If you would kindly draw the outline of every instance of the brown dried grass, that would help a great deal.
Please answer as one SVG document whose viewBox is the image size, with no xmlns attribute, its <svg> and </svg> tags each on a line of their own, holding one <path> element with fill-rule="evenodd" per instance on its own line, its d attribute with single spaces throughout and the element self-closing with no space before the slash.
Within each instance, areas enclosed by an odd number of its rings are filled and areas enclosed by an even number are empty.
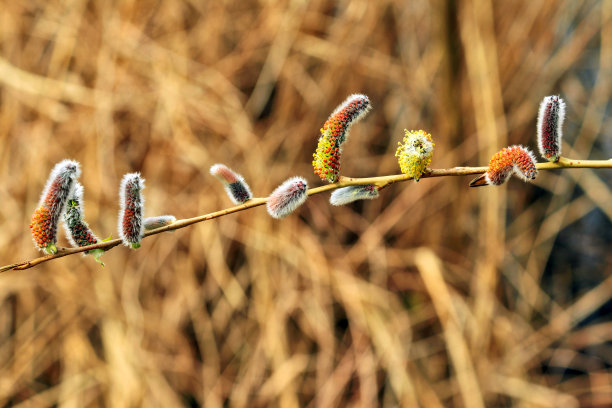
<svg viewBox="0 0 612 408">
<path fill-rule="evenodd" d="M 571 295 L 571 268 L 558 271 L 552 289 L 542 284 L 547 263 L 563 230 L 597 209 L 610 221 L 611 190 L 598 171 L 586 170 L 543 173 L 532 186 L 513 181 L 504 188 L 469 190 L 463 178 L 430 179 L 386 188 L 381 199 L 345 208 L 329 207 L 324 196 L 313 196 L 297 214 L 278 222 L 259 208 L 145 240 L 140 251 L 117 248 L 104 256 L 104 270 L 88 258 L 73 255 L 24 272 L 8 272 L 0 276 L 0 406 L 9 406 L 335 406 L 603 406 L 612 404 L 612 333 L 609 318 L 579 325 L 612 298 L 610 242 L 591 248 L 608 262 L 592 275 L 602 279 Z M 536 107 L 543 96 L 561 92 L 569 102 L 567 156 L 601 158 L 598 140 L 612 128 L 605 111 L 612 91 L 612 4 L 606 1 L 567 2 L 562 6 L 553 1 L 371 2 L 286 1 L 282 2 L 96 2 L 74 1 L 5 2 L 0 13 L 0 119 L 1 265 L 35 255 L 27 226 L 50 168 L 63 157 L 82 162 L 87 220 L 100 236 L 116 235 L 117 187 L 123 173 L 140 170 L 147 180 L 147 213 L 190 217 L 231 205 L 207 169 L 215 162 L 227 163 L 246 177 L 256 196 L 264 196 L 290 175 L 304 175 L 317 185 L 310 163 L 319 128 L 330 111 L 350 92 L 369 94 L 375 110 L 354 129 L 344 152 L 343 173 L 354 177 L 398 173 L 393 153 L 404 128 L 426 128 L 436 139 L 433 167 L 486 164 L 492 152 L 513 142 L 534 146 Z M 580 371 L 569 378 L 546 368 L 553 366 Z"/>
</svg>

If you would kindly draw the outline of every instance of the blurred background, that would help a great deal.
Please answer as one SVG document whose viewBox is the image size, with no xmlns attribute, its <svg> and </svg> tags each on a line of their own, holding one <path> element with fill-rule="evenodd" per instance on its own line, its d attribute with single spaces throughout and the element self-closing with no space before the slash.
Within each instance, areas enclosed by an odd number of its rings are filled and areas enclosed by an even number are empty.
<svg viewBox="0 0 612 408">
<path fill-rule="evenodd" d="M 118 246 L 104 255 L 105 269 L 83 255 L 60 258 L 28 270 L 0 273 L 0 406 L 65 407 L 107 406 L 306 407 L 348 406 L 365 407 L 589 407 L 612 406 L 612 171 L 584 169 L 542 172 L 530 185 L 513 178 L 504 188 L 467 188 L 472 176 L 428 179 L 389 186 L 378 200 L 338 208 L 329 206 L 327 194 L 314 195 L 295 214 L 277 222 L 261 207 L 145 239 L 137 252 Z M 353 129 L 343 154 L 342 175 L 360 177 L 400 173 L 394 154 L 404 128 L 429 130 L 436 144 L 432 168 L 485 165 L 493 153 L 510 144 L 524 144 L 536 151 L 535 122 L 540 100 L 557 93 L 567 101 L 563 156 L 596 159 L 612 158 L 612 1 L 492 0 L 432 1 L 116 1 L 4 1 L 0 10 L 0 260 L 2 265 L 36 257 L 28 225 L 50 170 L 65 157 L 82 162 L 86 220 L 99 237 L 117 236 L 118 186 L 123 173 L 140 171 L 146 179 L 146 214 L 187 218 L 232 206 L 221 185 L 207 173 L 212 163 L 226 163 L 246 178 L 256 196 L 265 197 L 288 176 L 305 176 L 312 187 L 322 184 L 310 166 L 320 129 L 330 112 L 352 92 L 368 94 L 374 110 Z"/>
</svg>

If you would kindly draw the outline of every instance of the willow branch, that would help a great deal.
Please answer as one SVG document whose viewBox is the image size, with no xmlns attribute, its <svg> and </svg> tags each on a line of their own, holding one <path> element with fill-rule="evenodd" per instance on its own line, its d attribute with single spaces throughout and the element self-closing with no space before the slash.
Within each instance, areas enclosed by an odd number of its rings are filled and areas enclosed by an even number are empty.
<svg viewBox="0 0 612 408">
<path fill-rule="evenodd" d="M 178 220 L 172 224 L 144 233 L 145 237 L 180 229 L 202 222 L 266 204 L 268 198 L 254 198 L 243 204 L 192 218 Z M 115 239 L 88 246 L 76 248 L 59 248 L 57 253 L 0 267 L 0 273 L 11 270 L 19 270 L 28 269 L 42 263 L 66 256 L 96 249 L 103 249 L 107 251 L 123 243 L 120 239 Z M 314 195 L 344 187 L 358 185 L 374 184 L 381 189 L 394 183 L 406 181 L 413 178 L 404 174 L 363 178 L 340 177 L 338 182 L 314 188 L 308 190 L 308 195 Z M 538 170 L 549 170 L 573 168 L 612 168 L 612 158 L 607 160 L 576 160 L 562 157 L 555 163 L 547 162 L 535 164 Z M 488 167 L 456 167 L 447 169 L 431 169 L 420 178 L 426 178 L 452 176 L 461 176 L 485 173 Z"/>
</svg>

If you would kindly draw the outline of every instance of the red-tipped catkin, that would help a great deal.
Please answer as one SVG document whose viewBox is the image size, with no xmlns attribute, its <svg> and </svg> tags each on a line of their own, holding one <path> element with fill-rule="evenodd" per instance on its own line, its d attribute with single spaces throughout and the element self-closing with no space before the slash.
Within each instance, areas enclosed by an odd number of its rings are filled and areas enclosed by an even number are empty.
<svg viewBox="0 0 612 408">
<path fill-rule="evenodd" d="M 120 209 L 118 227 L 120 237 L 125 245 L 135 249 L 140 248 L 140 242 L 143 236 L 144 228 L 143 229 L 144 198 L 142 192 L 144 188 L 144 180 L 139 173 L 129 173 L 124 176 L 121 182 L 120 189 Z"/>
<path fill-rule="evenodd" d="M 57 241 L 57 229 L 60 217 L 63 213 L 69 196 L 74 188 L 74 184 L 80 175 L 80 163 L 70 160 L 63 160 L 54 167 L 50 174 L 40 199 L 38 207 L 34 212 L 30 226 L 32 233 L 35 247 L 46 253 L 56 253 L 57 249 L 56 245 Z"/>
<path fill-rule="evenodd" d="M 330 199 L 330 204 L 337 206 L 345 205 L 355 201 L 369 199 L 374 199 L 379 197 L 378 186 L 371 184 L 366 185 L 359 185 L 340 188 L 332 192 Z"/>
<path fill-rule="evenodd" d="M 548 96 L 543 99 L 540 105 L 537 124 L 538 147 L 542 157 L 551 162 L 556 162 L 561 155 L 562 139 L 562 129 L 565 116 L 565 102 L 558 96 Z"/>
<path fill-rule="evenodd" d="M 495 154 L 491 159 L 486 173 L 473 180 L 470 184 L 471 188 L 486 185 L 499 185 L 503 184 L 514 174 L 523 180 L 527 181 L 535 179 L 537 175 L 536 161 L 532 152 L 524 146 L 518 145 L 504 148 Z"/>
<path fill-rule="evenodd" d="M 172 215 L 161 215 L 163 216 L 148 217 L 143 220 L 143 225 L 145 230 L 151 230 L 155 229 L 172 224 L 176 221 L 176 217 Z"/>
<path fill-rule="evenodd" d="M 252 195 L 249 187 L 242 176 L 236 173 L 228 167 L 222 164 L 215 164 L 210 169 L 210 174 L 216 177 L 223 184 L 227 194 L 233 203 L 237 205 L 241 204 L 251 199 Z"/>
<path fill-rule="evenodd" d="M 312 163 L 314 169 L 314 173 L 322 179 L 332 183 L 336 181 L 338 177 L 340 169 L 340 158 L 342 151 L 342 145 L 346 140 L 352 125 L 364 117 L 371 108 L 370 102 L 367 96 L 359 94 L 352 94 L 342 104 L 338 106 L 330 116 L 323 126 L 316 151 L 313 155 L 314 159 Z"/>
<path fill-rule="evenodd" d="M 95 244 L 99 242 L 99 240 L 90 229 L 88 225 L 84 220 L 83 203 L 83 188 L 81 184 L 76 182 L 72 193 L 69 197 L 64 214 L 64 228 L 69 241 L 73 247 L 81 247 Z"/>
<path fill-rule="evenodd" d="M 275 189 L 268 198 L 267 205 L 267 210 L 271 217 L 278 219 L 286 217 L 305 202 L 307 198 L 308 185 L 306 180 L 300 177 L 294 177 L 287 180 Z"/>
</svg>

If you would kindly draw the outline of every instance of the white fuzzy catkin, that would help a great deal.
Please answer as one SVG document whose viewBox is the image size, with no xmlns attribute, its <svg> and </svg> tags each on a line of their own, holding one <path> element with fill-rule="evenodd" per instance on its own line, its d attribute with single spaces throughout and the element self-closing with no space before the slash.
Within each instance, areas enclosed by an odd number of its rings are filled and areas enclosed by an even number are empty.
<svg viewBox="0 0 612 408">
<path fill-rule="evenodd" d="M 59 191 L 57 191 L 57 197 L 54 201 L 57 203 L 61 202 L 65 203 L 70 193 L 74 187 L 74 183 L 81 175 L 80 163 L 76 161 L 65 159 L 55 165 L 50 174 L 40 198 L 39 202 L 39 206 L 44 205 L 48 195 L 54 183 L 59 187 Z"/>
<path fill-rule="evenodd" d="M 558 96 L 546 96 L 542 101 L 540 105 L 537 124 L 537 135 L 539 152 L 544 159 L 556 163 L 561 155 L 563 124 L 565 116 L 565 102 Z"/>
<path fill-rule="evenodd" d="M 333 191 L 330 197 L 330 204 L 337 206 L 345 205 L 355 201 L 369 199 L 374 199 L 379 197 L 378 187 L 372 184 L 366 185 L 359 185 L 340 188 Z"/>
<path fill-rule="evenodd" d="M 151 230 L 155 229 L 172 224 L 176 221 L 176 217 L 172 215 L 163 215 L 161 216 L 148 217 L 144 219 L 143 224 L 145 230 Z"/>
<path fill-rule="evenodd" d="M 119 235 L 125 245 L 134 249 L 139 247 L 144 231 L 143 225 L 144 203 L 144 198 L 142 192 L 144 188 L 144 180 L 139 173 L 127 173 L 122 179 L 120 187 L 120 208 L 118 224 Z"/>
<path fill-rule="evenodd" d="M 267 205 L 267 210 L 271 217 L 278 219 L 286 217 L 305 202 L 307 198 L 308 185 L 306 180 L 300 177 L 294 177 L 287 180 L 277 187 L 268 198 Z"/>
</svg>

